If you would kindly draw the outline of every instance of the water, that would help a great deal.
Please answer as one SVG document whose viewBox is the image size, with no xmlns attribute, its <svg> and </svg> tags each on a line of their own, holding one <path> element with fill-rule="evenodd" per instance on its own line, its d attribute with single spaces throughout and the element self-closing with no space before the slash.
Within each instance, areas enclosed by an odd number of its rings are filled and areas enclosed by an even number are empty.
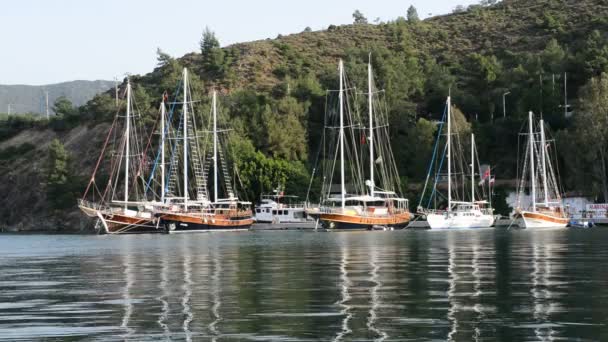
<svg viewBox="0 0 608 342">
<path fill-rule="evenodd" d="M 355 341 L 452 340 L 466 341 L 485 340 L 519 341 L 530 340 L 608 340 L 608 229 L 534 231 L 485 229 L 474 231 L 435 232 L 427 231 L 318 233 L 308 232 L 260 232 L 157 236 L 0 236 L 0 340 L 182 340 L 322 341 L 337 340 Z"/>
</svg>

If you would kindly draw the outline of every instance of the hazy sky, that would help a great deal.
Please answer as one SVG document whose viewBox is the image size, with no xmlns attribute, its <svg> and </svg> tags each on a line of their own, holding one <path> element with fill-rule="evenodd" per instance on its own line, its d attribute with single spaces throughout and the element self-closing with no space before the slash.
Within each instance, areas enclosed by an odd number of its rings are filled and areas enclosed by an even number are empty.
<svg viewBox="0 0 608 342">
<path fill-rule="evenodd" d="M 156 63 L 156 50 L 157 46 L 173 56 L 181 56 L 186 53 L 198 50 L 198 44 L 203 28 L 208 25 L 215 32 L 223 45 L 234 43 L 275 37 L 279 34 L 299 33 L 308 25 L 314 30 L 323 29 L 330 25 L 351 23 L 353 10 L 358 9 L 371 21 L 378 17 L 382 20 L 391 20 L 401 15 L 405 16 L 408 7 L 413 4 L 421 17 L 448 13 L 459 4 L 466 5 L 478 2 L 478 0 L 305 0 L 298 1 L 278 0 L 239 1 L 151 0 L 18 0 L 3 2 L 0 12 L 0 27 L 2 46 L 0 56 L 0 84 L 45 84 L 80 79 L 89 80 L 102 79 L 111 80 L 126 73 L 141 74 L 151 71 Z"/>
</svg>

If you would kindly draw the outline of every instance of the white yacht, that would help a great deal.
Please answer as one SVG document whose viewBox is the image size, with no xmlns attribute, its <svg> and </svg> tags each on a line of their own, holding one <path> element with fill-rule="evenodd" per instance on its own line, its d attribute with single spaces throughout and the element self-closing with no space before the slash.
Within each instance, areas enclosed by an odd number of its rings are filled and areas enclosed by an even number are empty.
<svg viewBox="0 0 608 342">
<path fill-rule="evenodd" d="M 489 170 L 482 175 L 480 166 L 476 161 L 475 137 L 471 133 L 470 160 L 467 161 L 461 148 L 461 144 L 458 140 L 458 129 L 456 133 L 452 132 L 451 98 L 448 97 L 446 106 L 447 120 L 446 144 L 443 154 L 446 160 L 447 168 L 447 175 L 440 174 L 443 163 L 443 158 L 441 158 L 439 166 L 435 171 L 433 167 L 436 163 L 437 150 L 439 143 L 435 145 L 434 154 L 426 181 L 425 187 L 418 210 L 420 214 L 425 216 L 431 229 L 439 229 L 480 228 L 491 227 L 494 223 L 494 217 L 492 207 L 486 207 L 488 201 L 478 199 L 483 195 L 476 195 L 476 188 L 485 184 L 486 180 L 489 180 Z M 439 179 L 443 179 L 447 177 L 447 194 L 441 198 L 447 198 L 447 206 L 440 210 L 431 207 L 432 200 L 437 201 Z M 425 209 L 422 205 L 431 174 L 435 172 L 435 181 Z M 470 197 L 465 198 L 465 178 L 466 174 L 470 175 Z M 480 171 L 480 182 L 478 183 L 475 176 L 476 165 Z M 452 134 L 457 134 L 456 145 L 452 141 Z M 437 143 L 441 138 L 441 126 L 438 133 Z M 460 179 L 460 184 L 452 184 Z M 441 125 L 443 126 L 443 119 Z"/>
<path fill-rule="evenodd" d="M 315 221 L 306 214 L 306 204 L 297 201 L 298 196 L 285 196 L 280 190 L 271 195 L 263 195 L 260 205 L 255 207 L 254 219 L 256 223 L 263 224 L 267 224 L 270 228 L 285 229 L 290 227 L 299 228 L 313 228 Z"/>
</svg>

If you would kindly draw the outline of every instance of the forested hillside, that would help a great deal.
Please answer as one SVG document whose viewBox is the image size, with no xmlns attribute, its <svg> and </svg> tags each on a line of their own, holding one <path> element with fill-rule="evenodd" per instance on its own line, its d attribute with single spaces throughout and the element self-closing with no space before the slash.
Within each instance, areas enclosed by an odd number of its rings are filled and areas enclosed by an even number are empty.
<svg viewBox="0 0 608 342">
<path fill-rule="evenodd" d="M 495 4 L 490 0 L 483 0 L 482 4 L 458 9 L 454 13 L 420 21 L 414 8 L 403 9 L 403 16 L 389 22 L 371 23 L 359 12 L 355 12 L 353 25 L 329 26 L 327 30 L 311 32 L 308 28 L 298 34 L 222 47 L 211 29 L 206 30 L 200 42 L 200 52 L 177 58 L 158 51 L 158 67 L 149 74 L 131 77 L 138 105 L 151 128 L 158 115 L 157 108 L 163 92 L 174 93 L 184 66 L 191 70 L 193 91 L 201 102 L 200 114 L 207 113 L 210 89 L 221 90 L 221 119 L 231 127 L 230 140 L 249 199 L 255 200 L 260 192 L 270 190 L 282 181 L 290 192 L 305 195 L 318 148 L 326 103 L 326 90 L 337 88 L 337 60 L 343 57 L 350 80 L 364 88 L 367 62 L 370 54 L 379 87 L 385 89 L 395 156 L 412 204 L 416 204 L 416 187 L 425 176 L 436 128 L 434 121 L 440 118 L 448 93 L 476 132 L 481 160 L 493 166 L 498 179 L 511 179 L 516 177 L 518 134 L 529 109 L 544 116 L 557 143 L 560 171 L 566 191 L 578 190 L 604 200 L 608 195 L 605 155 L 608 151 L 608 83 L 601 74 L 608 70 L 608 4 L 601 0 L 508 0 Z M 4 209 L 10 202 L 11 214 L 2 213 L 3 224 L 10 226 L 24 221 L 24 215 L 38 215 L 35 222 L 72 222 L 75 199 L 59 203 L 48 200 L 62 185 L 75 198 L 84 186 L 98 153 L 103 123 L 111 121 L 117 110 L 113 92 L 97 96 L 82 107 L 74 108 L 63 102 L 51 122 L 32 120 L 5 120 L 0 128 L 0 152 L 8 163 L 3 163 L 0 178 L 5 195 L 0 205 Z M 67 162 L 58 164 L 49 159 L 48 145 L 55 136 L 65 145 L 65 155 L 56 152 L 62 144 L 53 144 L 51 159 L 63 158 Z M 36 174 L 36 183 L 33 187 L 23 187 L 23 180 Z M 47 190 L 46 195 L 32 200 L 33 188 Z M 574 114 L 566 119 L 564 104 L 566 99 Z M 47 185 L 60 170 L 59 185 Z M 94 137 L 83 139 L 83 132 Z"/>
</svg>

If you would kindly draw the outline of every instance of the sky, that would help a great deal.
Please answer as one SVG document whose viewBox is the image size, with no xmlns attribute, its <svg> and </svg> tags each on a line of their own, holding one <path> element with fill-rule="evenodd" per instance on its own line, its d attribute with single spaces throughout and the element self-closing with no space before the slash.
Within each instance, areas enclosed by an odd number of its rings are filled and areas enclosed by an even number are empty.
<svg viewBox="0 0 608 342">
<path fill-rule="evenodd" d="M 325 29 L 332 24 L 336 25 L 352 23 L 352 13 L 358 8 L 371 22 L 377 18 L 385 21 L 406 15 L 408 6 L 415 5 L 421 18 L 448 13 L 458 5 L 469 5 L 479 0 L 307 0 L 299 1 L 277 0 L 237 1 L 175 0 L 19 0 L 3 3 L 0 13 L 0 31 L 2 35 L 2 47 L 0 55 L 0 84 L 21 84 L 40 85 L 75 80 L 112 80 L 128 74 L 146 74 L 156 66 L 156 49 L 160 48 L 176 58 L 197 50 L 202 30 L 207 26 L 215 32 L 222 45 L 264 39 L 303 31 L 308 26 L 315 30 Z"/>
</svg>

